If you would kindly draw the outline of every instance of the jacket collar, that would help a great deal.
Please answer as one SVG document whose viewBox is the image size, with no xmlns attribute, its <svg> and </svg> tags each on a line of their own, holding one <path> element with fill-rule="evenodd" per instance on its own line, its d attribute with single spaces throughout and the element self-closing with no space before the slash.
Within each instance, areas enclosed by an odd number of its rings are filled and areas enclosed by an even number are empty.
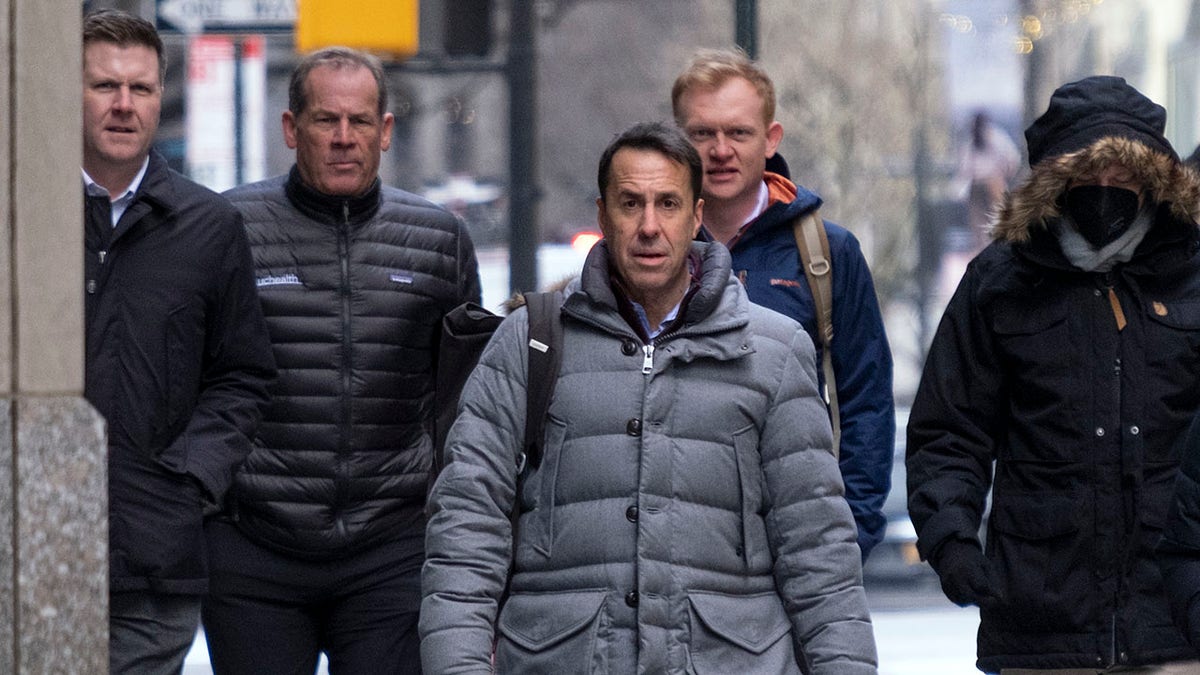
<svg viewBox="0 0 1200 675">
<path fill-rule="evenodd" d="M 156 151 L 151 149 L 145 174 L 136 192 L 133 200 L 112 231 L 110 245 L 134 232 L 143 233 L 169 218 L 179 201 L 176 197 L 176 188 L 167 161 Z M 154 211 L 162 214 L 162 218 L 145 218 Z"/>
<path fill-rule="evenodd" d="M 1136 274 L 1159 274 L 1169 271 L 1193 258 L 1200 249 L 1200 231 L 1195 223 L 1173 218 L 1170 204 L 1160 204 L 1154 218 L 1154 222 L 1134 253 L 1133 259 L 1114 269 Z M 1079 271 L 1066 257 L 1057 238 L 1047 226 L 1030 229 L 1028 240 L 1013 245 L 1013 253 L 1040 266 L 1074 273 Z"/>
<path fill-rule="evenodd" d="M 327 195 L 305 184 L 299 174 L 297 166 L 293 165 L 286 180 L 285 189 L 288 198 L 294 206 L 306 215 L 318 221 L 334 224 L 345 222 L 351 225 L 358 225 L 372 218 L 378 210 L 381 202 L 381 180 L 377 177 L 367 191 L 360 195 L 351 197 Z"/>
<path fill-rule="evenodd" d="M 685 350 L 684 359 L 706 354 L 718 358 L 732 358 L 753 351 L 743 346 L 748 344 L 748 336 L 727 336 L 728 331 L 743 332 L 747 330 L 749 319 L 749 302 L 735 277 L 731 273 L 731 260 L 729 252 L 723 244 L 712 242 L 693 242 L 691 256 L 699 261 L 698 275 L 670 331 L 671 335 L 692 337 L 695 344 Z M 627 335 L 632 329 L 621 313 L 621 302 L 613 288 L 607 244 L 603 239 L 590 250 L 581 277 L 569 286 L 570 294 L 564 306 L 568 312 L 617 335 Z"/>
<path fill-rule="evenodd" d="M 131 209 L 136 206 L 138 201 L 146 201 L 155 209 L 161 209 L 169 212 L 174 210 L 174 204 L 178 203 L 168 164 L 165 158 L 155 150 L 151 149 L 149 156 L 149 162 L 144 176 L 136 194 L 135 202 L 131 205 Z"/>
<path fill-rule="evenodd" d="M 823 200 L 815 193 L 794 183 L 782 175 L 766 171 L 763 176 L 768 188 L 769 200 L 767 209 L 744 228 L 731 245 L 735 246 L 745 240 L 749 240 L 762 236 L 781 226 L 790 227 L 795 218 L 821 206 Z M 713 240 L 712 236 L 703 226 L 697 236 L 697 241 L 709 242 Z"/>
</svg>

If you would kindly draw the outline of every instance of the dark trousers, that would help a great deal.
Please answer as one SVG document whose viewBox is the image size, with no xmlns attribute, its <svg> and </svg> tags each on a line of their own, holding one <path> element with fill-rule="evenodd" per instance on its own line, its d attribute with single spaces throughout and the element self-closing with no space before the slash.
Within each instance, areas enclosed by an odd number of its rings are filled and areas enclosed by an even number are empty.
<svg viewBox="0 0 1200 675">
<path fill-rule="evenodd" d="M 210 595 L 204 600 L 203 621 L 214 675 L 312 675 L 322 651 L 328 656 L 330 675 L 420 674 L 420 653 L 417 626 L 420 601 L 420 571 L 423 560 L 423 540 L 419 537 L 385 543 L 355 555 L 329 561 L 300 560 L 260 546 L 243 535 L 234 524 L 214 518 L 206 527 L 210 560 Z"/>
<path fill-rule="evenodd" d="M 201 597 L 197 595 L 174 595 L 137 591 L 110 594 L 110 633 L 109 670 L 112 675 L 178 675 L 195 638 L 200 621 Z"/>
</svg>

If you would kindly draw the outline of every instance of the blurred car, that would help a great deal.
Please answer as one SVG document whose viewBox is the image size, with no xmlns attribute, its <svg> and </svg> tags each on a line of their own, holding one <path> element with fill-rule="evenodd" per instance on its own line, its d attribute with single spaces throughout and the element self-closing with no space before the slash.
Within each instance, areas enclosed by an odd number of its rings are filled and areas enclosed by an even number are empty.
<svg viewBox="0 0 1200 675">
<path fill-rule="evenodd" d="M 441 183 L 429 183 L 420 192 L 422 196 L 452 212 L 465 223 L 476 246 L 498 245 L 507 235 L 504 214 L 506 199 L 500 184 L 479 180 L 467 174 L 452 174 Z"/>
<path fill-rule="evenodd" d="M 906 446 L 906 429 L 909 411 L 905 407 L 895 410 L 896 424 L 891 489 L 883 507 L 883 512 L 887 522 L 884 538 L 872 551 L 863 569 L 864 581 L 868 583 L 926 583 L 936 585 L 939 579 L 929 564 L 921 560 L 916 546 L 917 534 L 908 514 L 905 462 Z"/>
<path fill-rule="evenodd" d="M 579 232 L 570 243 L 541 243 L 537 250 L 539 288 L 543 290 L 580 274 L 588 252 L 593 244 L 599 239 L 599 235 L 591 232 Z M 494 312 L 501 312 L 503 303 L 510 297 L 509 282 L 509 252 L 507 246 L 479 247 L 477 253 L 482 290 L 482 306 Z"/>
</svg>

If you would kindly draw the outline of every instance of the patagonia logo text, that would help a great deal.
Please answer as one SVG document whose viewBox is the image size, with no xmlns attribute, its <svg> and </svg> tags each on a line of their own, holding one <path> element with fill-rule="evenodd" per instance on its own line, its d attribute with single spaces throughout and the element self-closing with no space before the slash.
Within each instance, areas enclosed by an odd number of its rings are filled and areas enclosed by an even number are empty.
<svg viewBox="0 0 1200 675">
<path fill-rule="evenodd" d="M 778 286 L 794 288 L 800 287 L 800 282 L 793 279 L 773 278 L 769 280 L 771 286 Z"/>
<path fill-rule="evenodd" d="M 392 273 L 389 277 L 391 282 L 403 284 L 412 284 L 414 280 L 412 276 L 408 274 L 398 273 Z"/>
<path fill-rule="evenodd" d="M 260 277 L 256 278 L 256 286 L 260 287 L 286 285 L 303 285 L 297 274 L 285 274 L 279 275 Z"/>
</svg>

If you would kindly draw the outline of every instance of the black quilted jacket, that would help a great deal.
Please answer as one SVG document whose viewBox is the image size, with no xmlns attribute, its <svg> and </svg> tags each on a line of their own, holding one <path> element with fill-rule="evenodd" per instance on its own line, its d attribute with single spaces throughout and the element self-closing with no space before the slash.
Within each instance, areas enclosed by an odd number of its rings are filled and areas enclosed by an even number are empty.
<svg viewBox="0 0 1200 675">
<path fill-rule="evenodd" d="M 431 415 L 436 342 L 443 314 L 465 301 L 480 301 L 477 259 L 468 233 L 452 214 L 414 195 L 376 183 L 363 197 L 331 198 L 303 186 L 294 167 L 290 174 L 235 189 L 226 194 L 244 216 L 255 264 L 258 288 L 279 370 L 272 405 L 267 411 L 254 449 L 236 477 L 229 510 L 244 532 L 262 544 L 301 558 L 328 559 L 356 551 L 393 537 L 420 536 L 431 445 L 427 422 Z"/>
</svg>

